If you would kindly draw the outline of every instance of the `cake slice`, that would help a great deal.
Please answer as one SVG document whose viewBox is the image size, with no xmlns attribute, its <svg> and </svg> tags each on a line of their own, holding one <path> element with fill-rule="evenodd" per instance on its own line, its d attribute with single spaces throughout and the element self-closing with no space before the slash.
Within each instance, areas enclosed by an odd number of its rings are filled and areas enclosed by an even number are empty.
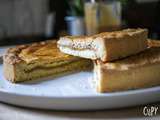
<svg viewBox="0 0 160 120">
<path fill-rule="evenodd" d="M 12 82 L 19 82 L 34 79 L 50 76 L 55 76 L 68 73 L 73 72 L 90 69 L 92 65 L 92 63 L 90 60 L 84 59 L 77 57 L 72 56 L 61 53 L 57 47 L 57 45 L 56 41 L 45 41 L 47 42 L 33 43 L 35 44 L 25 45 L 21 45 L 14 48 L 10 48 L 6 53 L 3 58 L 3 61 L 4 75 L 6 79 L 11 81 Z"/>
<path fill-rule="evenodd" d="M 152 45 L 149 47 L 152 47 L 144 51 L 135 55 L 122 59 L 116 61 L 103 63 L 102 61 L 98 60 L 94 62 L 94 84 L 98 92 L 106 92 L 119 91 L 133 89 L 139 88 L 150 87 L 158 85 L 160 85 L 160 47 L 157 47 L 157 45 L 155 43 L 154 45 L 149 44 Z M 154 47 L 155 45 L 156 45 L 156 47 Z M 153 40 L 152 43 L 154 42 Z"/>
<path fill-rule="evenodd" d="M 149 39 L 147 40 L 148 44 L 148 47 L 160 47 L 160 40 L 155 40 Z"/>
<path fill-rule="evenodd" d="M 147 41 L 148 31 L 145 29 L 124 29 L 126 30 L 111 32 L 106 32 L 91 36 L 69 36 L 61 37 L 59 41 L 58 42 L 58 46 L 62 52 L 72 55 L 90 59 L 95 60 L 99 59 L 100 60 L 104 62 L 108 61 L 112 61 L 118 59 L 135 54 L 140 52 L 146 49 L 147 47 Z"/>
</svg>

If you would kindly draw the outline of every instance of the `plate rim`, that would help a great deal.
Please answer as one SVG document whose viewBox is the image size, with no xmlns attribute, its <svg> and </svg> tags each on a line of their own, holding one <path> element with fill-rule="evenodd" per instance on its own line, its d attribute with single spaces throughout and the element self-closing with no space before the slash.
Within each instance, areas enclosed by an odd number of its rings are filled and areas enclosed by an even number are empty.
<svg viewBox="0 0 160 120">
<path fill-rule="evenodd" d="M 131 90 L 121 91 L 116 92 L 104 93 L 100 93 L 92 95 L 77 95 L 73 96 L 75 95 L 69 96 L 56 96 L 48 95 L 44 95 L 34 94 L 36 95 L 30 94 L 25 94 L 19 93 L 8 91 L 4 91 L 4 88 L 0 88 L 0 94 L 15 95 L 15 96 L 24 97 L 40 98 L 44 98 L 53 99 L 51 98 L 58 99 L 79 99 L 84 98 L 82 99 L 89 98 L 99 98 L 114 97 L 122 96 L 131 95 L 140 94 L 149 93 L 157 91 L 160 91 L 160 86 L 154 86 L 156 87 L 144 88 Z"/>
</svg>

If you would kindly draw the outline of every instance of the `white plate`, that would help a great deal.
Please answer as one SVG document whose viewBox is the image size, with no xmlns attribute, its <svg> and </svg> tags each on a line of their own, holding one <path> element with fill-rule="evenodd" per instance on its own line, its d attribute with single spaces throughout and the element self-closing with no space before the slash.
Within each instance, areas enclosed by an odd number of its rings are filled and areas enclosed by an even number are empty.
<svg viewBox="0 0 160 120">
<path fill-rule="evenodd" d="M 35 81 L 28 82 L 19 84 L 13 84 L 9 82 L 3 77 L 2 70 L 2 64 L 0 67 L 0 101 L 16 105 L 29 107 L 46 109 L 65 110 L 93 110 L 102 109 L 117 108 L 137 105 L 146 104 L 148 103 L 160 101 L 160 87 L 155 87 L 146 89 L 132 90 L 123 92 L 107 93 L 103 94 L 97 93 L 92 88 L 89 83 L 90 82 L 91 82 L 92 77 L 92 73 L 88 72 L 84 72 L 68 75 L 63 77 L 55 78 L 56 79 L 51 78 Z"/>
</svg>

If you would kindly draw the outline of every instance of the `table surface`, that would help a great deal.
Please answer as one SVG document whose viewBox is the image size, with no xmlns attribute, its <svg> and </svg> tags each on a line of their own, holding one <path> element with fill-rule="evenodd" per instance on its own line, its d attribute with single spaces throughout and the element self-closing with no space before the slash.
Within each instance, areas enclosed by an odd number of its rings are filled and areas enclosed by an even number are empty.
<svg viewBox="0 0 160 120">
<path fill-rule="evenodd" d="M 27 108 L 19 107 L 2 103 L 0 103 L 0 120 L 13 120 L 14 117 L 14 120 L 89 120 L 96 119 L 94 120 L 112 119 L 120 119 L 125 120 L 134 119 L 155 120 L 160 120 L 160 103 L 156 103 L 148 105 L 139 106 L 127 108 L 115 109 L 99 111 L 62 111 L 46 110 L 42 110 Z M 152 107 L 157 107 L 159 108 L 156 115 L 154 115 L 151 117 L 147 117 L 143 114 L 143 110 L 145 106 L 148 109 Z"/>
</svg>

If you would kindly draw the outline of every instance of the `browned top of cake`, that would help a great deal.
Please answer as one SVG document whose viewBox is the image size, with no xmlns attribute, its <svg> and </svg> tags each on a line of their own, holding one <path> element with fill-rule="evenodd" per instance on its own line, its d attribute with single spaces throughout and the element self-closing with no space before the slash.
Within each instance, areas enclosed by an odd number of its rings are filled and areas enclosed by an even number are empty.
<svg viewBox="0 0 160 120">
<path fill-rule="evenodd" d="M 142 52 L 132 56 L 127 57 L 123 59 L 117 60 L 112 62 L 104 63 L 100 62 L 102 61 L 97 61 L 98 64 L 101 65 L 102 68 L 107 69 L 125 70 L 131 69 L 138 68 L 142 66 L 143 66 L 156 63 L 159 62 L 160 62 L 160 47 L 151 47 L 153 48 L 148 48 L 148 49 Z"/>
<path fill-rule="evenodd" d="M 96 50 L 97 48 L 97 46 L 95 44 L 96 41 L 107 42 L 107 41 L 111 41 L 116 42 L 113 40 L 122 40 L 123 38 L 128 39 L 132 38 L 131 37 L 137 36 L 141 36 L 144 38 L 142 39 L 147 39 L 147 33 L 148 33 L 147 29 L 143 29 L 139 28 L 137 29 L 125 29 L 120 31 L 106 32 L 100 33 L 95 35 L 87 36 L 65 36 L 60 38 L 58 42 L 58 45 L 63 47 L 67 47 L 77 50 L 83 50 L 87 49 L 92 50 Z M 111 42 L 110 44 L 112 44 Z"/>
<path fill-rule="evenodd" d="M 58 47 L 57 49 L 57 44 L 55 40 L 51 40 L 49 41 L 48 41 L 36 43 L 25 45 L 20 45 L 16 47 L 12 48 L 9 48 L 7 52 L 6 53 L 3 58 L 5 62 L 8 62 L 10 64 L 15 64 L 23 61 L 27 63 L 31 63 L 36 61 L 43 60 L 49 61 L 50 60 L 55 60 L 59 61 L 58 60 L 63 58 L 65 60 L 72 59 L 70 60 L 75 59 L 77 59 L 77 57 L 71 56 L 63 53 L 59 51 Z"/>
<path fill-rule="evenodd" d="M 147 40 L 148 42 L 148 46 L 151 47 L 160 47 L 160 40 L 153 40 L 149 39 Z"/>
<path fill-rule="evenodd" d="M 118 60 L 107 63 L 103 63 L 103 62 L 98 60 L 97 62 L 96 60 L 97 64 L 101 65 L 104 69 L 116 69 L 123 70 L 127 69 L 134 68 L 148 64 L 157 63 L 155 62 L 160 62 L 160 41 L 158 40 L 154 40 L 148 39 L 147 41 L 148 43 L 148 47 L 150 47 L 146 50 L 142 52 L 135 55 L 130 56 L 123 59 Z"/>
<path fill-rule="evenodd" d="M 137 29 L 126 29 L 119 31 L 107 32 L 103 32 L 95 35 L 87 36 L 65 36 L 60 38 L 61 41 L 61 39 L 65 40 L 64 39 L 68 40 L 77 41 L 82 41 L 82 42 L 90 39 L 91 40 L 92 40 L 98 37 L 105 38 L 109 38 L 108 40 L 110 40 L 110 38 L 119 38 L 126 36 L 132 36 L 138 34 L 142 32 L 148 32 L 148 31 L 147 29 L 143 29 L 139 28 Z"/>
</svg>

